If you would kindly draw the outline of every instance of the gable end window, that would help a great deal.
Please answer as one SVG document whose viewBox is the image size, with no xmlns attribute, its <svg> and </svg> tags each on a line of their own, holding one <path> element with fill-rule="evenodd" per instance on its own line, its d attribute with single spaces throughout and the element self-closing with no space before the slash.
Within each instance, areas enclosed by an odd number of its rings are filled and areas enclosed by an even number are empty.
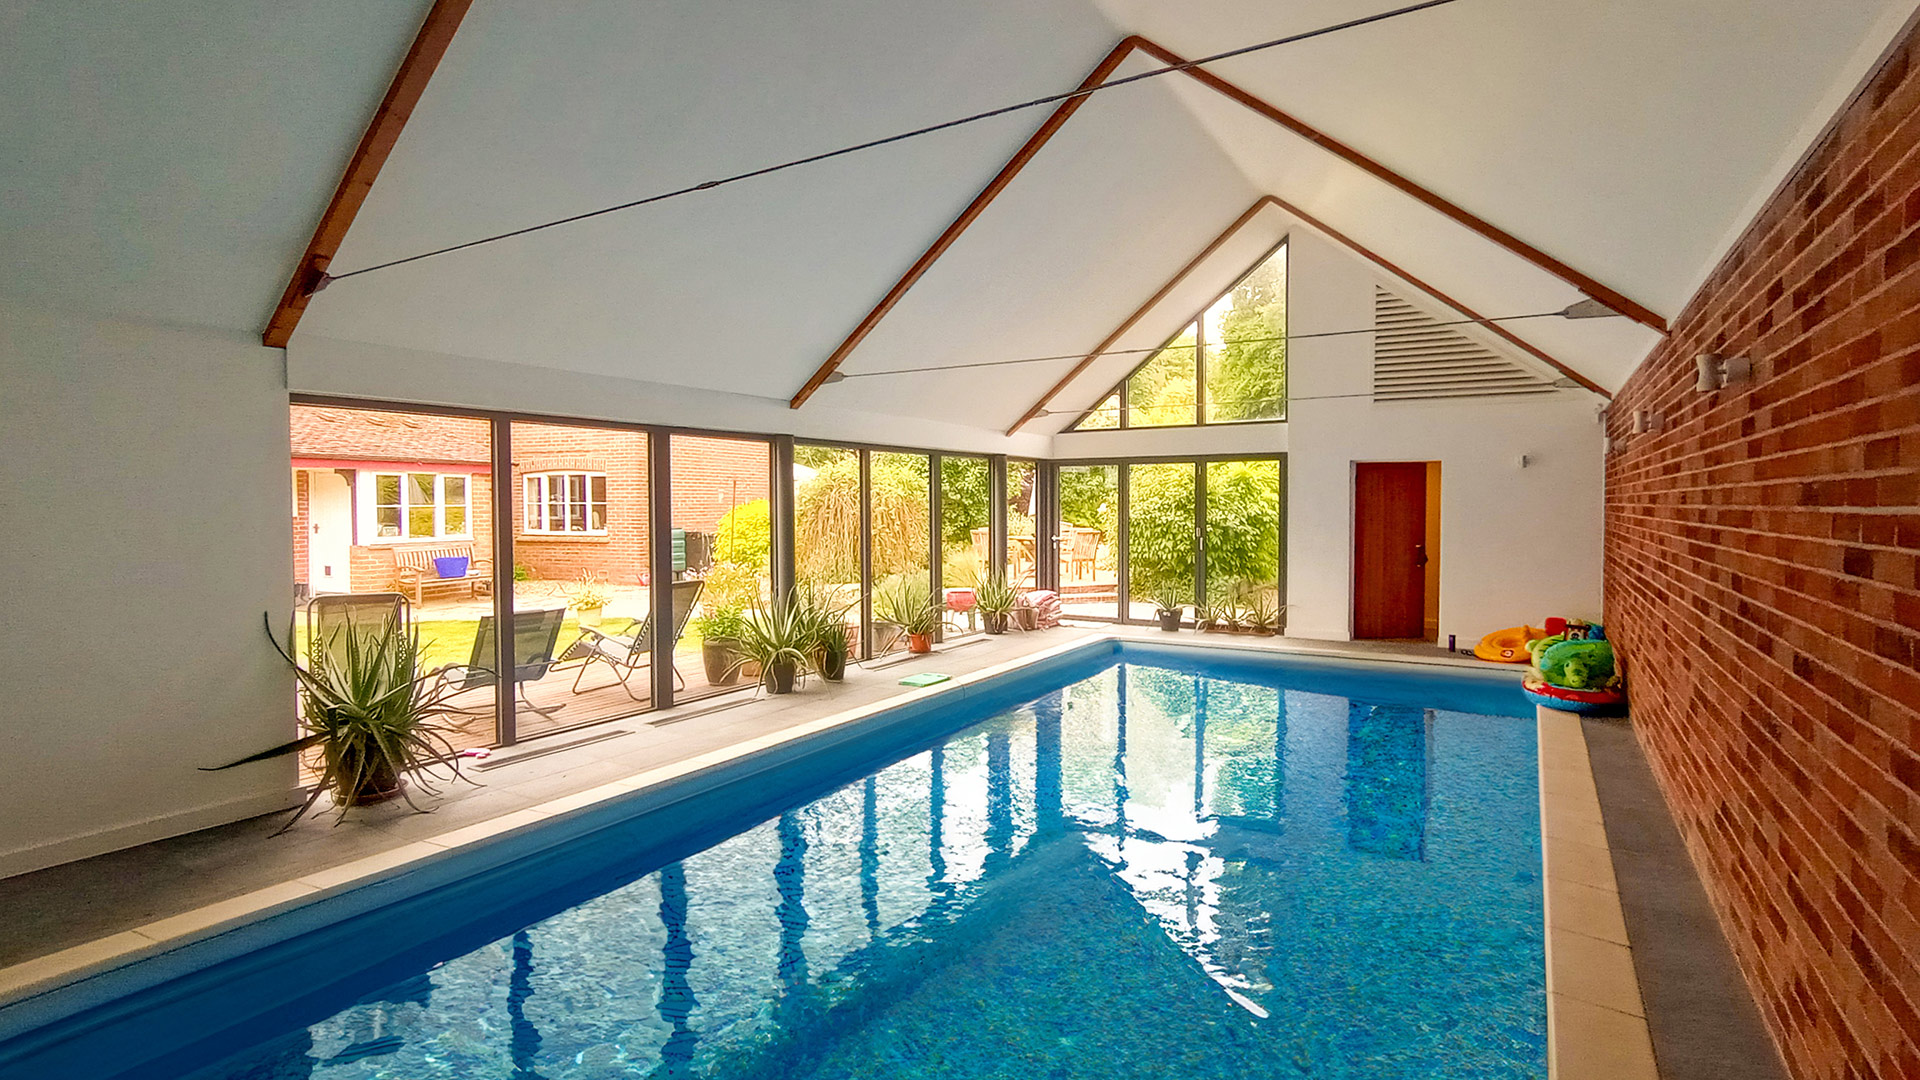
<svg viewBox="0 0 1920 1080">
<path fill-rule="evenodd" d="M 1284 240 L 1181 330 L 1164 343 L 1073 425 L 1071 430 L 1181 426 L 1285 420 L 1286 402 L 1286 245 Z"/>
<path fill-rule="evenodd" d="M 533 534 L 605 535 L 607 531 L 607 478 L 605 473 L 573 472 L 550 472 L 524 476 L 523 532 Z"/>
</svg>

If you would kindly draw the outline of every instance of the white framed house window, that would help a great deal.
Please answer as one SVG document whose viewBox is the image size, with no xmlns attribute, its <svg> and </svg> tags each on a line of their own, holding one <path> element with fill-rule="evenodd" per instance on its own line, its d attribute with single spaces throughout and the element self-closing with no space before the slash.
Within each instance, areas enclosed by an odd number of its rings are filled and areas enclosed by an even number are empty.
<svg viewBox="0 0 1920 1080">
<path fill-rule="evenodd" d="M 537 534 L 607 535 L 607 476 L 603 473 L 579 472 L 547 472 L 527 475 L 523 479 L 523 532 Z"/>
<path fill-rule="evenodd" d="M 470 483 L 467 475 L 414 472 L 373 472 L 370 477 L 373 539 L 377 541 L 470 538 Z"/>
</svg>

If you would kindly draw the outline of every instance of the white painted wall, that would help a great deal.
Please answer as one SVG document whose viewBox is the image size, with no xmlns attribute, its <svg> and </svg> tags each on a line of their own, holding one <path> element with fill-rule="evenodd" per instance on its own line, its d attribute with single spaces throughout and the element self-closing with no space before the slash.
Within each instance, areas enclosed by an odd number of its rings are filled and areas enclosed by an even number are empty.
<svg viewBox="0 0 1920 1080">
<path fill-rule="evenodd" d="M 1565 391 L 1549 396 L 1440 402 L 1373 402 L 1370 397 L 1372 335 L 1293 341 L 1289 366 L 1289 631 L 1292 635 L 1336 639 L 1351 637 L 1353 465 L 1365 461 L 1441 461 L 1440 636 L 1457 635 L 1464 648 L 1489 631 L 1555 615 L 1598 618 L 1601 611 L 1602 431 L 1594 412 L 1601 399 L 1583 391 Z M 1289 332 L 1301 335 L 1371 326 L 1376 275 L 1367 265 L 1312 233 L 1294 232 L 1289 279 Z"/>
<path fill-rule="evenodd" d="M 277 744 L 292 734 L 292 681 L 264 638 L 260 613 L 271 610 L 282 625 L 292 594 L 287 412 L 280 357 L 243 334 L 94 320 L 0 303 L 0 579 L 8 613 L 0 622 L 0 877 L 286 806 L 295 778 L 291 759 L 218 773 L 196 771 Z"/>
</svg>

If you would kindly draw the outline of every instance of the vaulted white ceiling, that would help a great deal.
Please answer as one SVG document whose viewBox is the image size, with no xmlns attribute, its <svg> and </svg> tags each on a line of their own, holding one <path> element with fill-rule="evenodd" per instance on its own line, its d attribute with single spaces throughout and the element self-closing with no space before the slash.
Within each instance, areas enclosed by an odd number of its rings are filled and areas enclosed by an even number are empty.
<svg viewBox="0 0 1920 1080">
<path fill-rule="evenodd" d="M 476 0 L 332 267 L 336 273 L 1072 87 L 1126 33 L 1141 33 L 1190 58 L 1380 10 L 1389 2 L 1227 0 L 825 0 L 816 3 Z M 1666 316 L 1675 316 L 1715 260 L 1912 10 L 1893 0 L 1460 1 L 1441 8 L 1222 63 L 1218 73 Z M 48 306 L 252 331 L 263 326 L 347 157 L 428 6 L 425 0 L 89 5 L 27 0 L 0 12 L 0 293 Z M 294 341 L 332 339 L 773 399 L 791 394 L 1040 123 L 1036 110 L 339 283 L 314 298 Z M 1560 308 L 1578 291 L 1181 75 L 1096 95 L 847 361 L 848 374 L 1088 350 L 1260 193 L 1277 194 L 1489 316 Z M 1000 429 L 1021 415 L 1066 364 L 849 379 L 822 389 L 821 406 Z M 1657 337 L 1619 320 L 1527 323 L 1515 329 L 1608 386 L 1620 383 Z M 1071 397 L 1097 395 L 1113 378 L 1102 366 Z M 1199 277 L 1227 281 L 1243 267 L 1222 265 Z"/>
</svg>

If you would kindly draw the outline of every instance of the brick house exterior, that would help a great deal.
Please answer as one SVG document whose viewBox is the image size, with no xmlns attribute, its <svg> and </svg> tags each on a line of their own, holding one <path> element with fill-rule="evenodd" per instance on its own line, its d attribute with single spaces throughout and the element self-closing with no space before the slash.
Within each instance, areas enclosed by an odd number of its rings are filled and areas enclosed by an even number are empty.
<svg viewBox="0 0 1920 1080">
<path fill-rule="evenodd" d="M 1606 490 L 1606 612 L 1631 680 L 1633 722 L 1768 1026 L 1797 1080 L 1920 1078 L 1920 42 L 1909 36 L 1754 221 L 1610 407 Z M 1753 358 L 1753 378 L 1712 393 L 1695 389 L 1695 355 L 1705 352 Z M 1660 418 L 1656 431 L 1632 435 L 1629 418 L 1642 409 Z"/>
<path fill-rule="evenodd" d="M 293 469 L 292 548 L 298 593 L 384 590 L 394 586 L 397 550 L 471 543 L 476 558 L 491 558 L 493 531 L 490 433 L 486 420 L 422 414 L 297 405 L 290 412 Z M 512 441 L 515 563 L 538 579 L 573 580 L 587 573 L 613 585 L 645 583 L 649 560 L 647 434 L 613 429 L 515 422 Z M 674 436 L 673 525 L 694 532 L 712 533 L 730 508 L 768 497 L 770 461 L 767 443 L 751 440 Z M 465 489 L 464 527 L 456 536 L 384 536 L 376 510 L 375 476 L 454 476 Z M 548 484 L 573 494 L 604 476 L 605 500 L 589 500 L 595 520 L 587 521 L 537 501 L 530 516 L 527 493 Z M 330 530 L 336 559 L 313 555 Z"/>
</svg>

